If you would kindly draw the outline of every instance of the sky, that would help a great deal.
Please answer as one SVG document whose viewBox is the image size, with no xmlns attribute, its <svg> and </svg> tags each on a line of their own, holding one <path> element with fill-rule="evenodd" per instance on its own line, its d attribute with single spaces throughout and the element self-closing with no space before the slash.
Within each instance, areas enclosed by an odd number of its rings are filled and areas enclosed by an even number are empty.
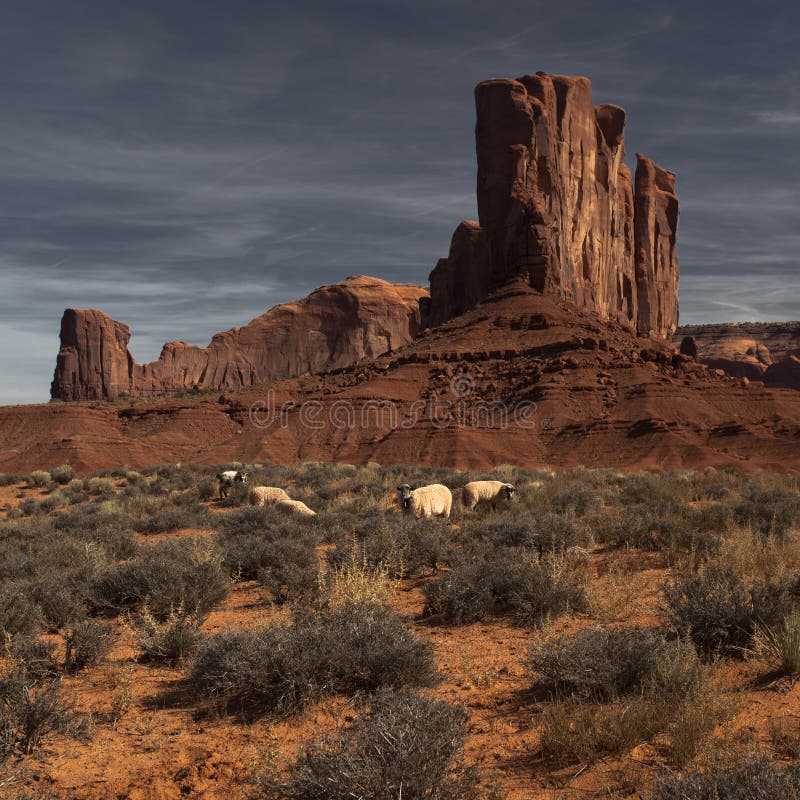
<svg viewBox="0 0 800 800">
<path fill-rule="evenodd" d="M 599 2 L 587 0 L 476 2 L 448 0 L 259 0 L 0 0 L 0 404 L 47 401 L 57 352 L 60 317 L 65 307 L 97 307 L 132 327 L 131 352 L 140 363 L 157 357 L 164 342 L 177 339 L 205 346 L 214 332 L 245 323 L 270 307 L 356 273 L 423 285 L 460 219 L 476 218 L 473 87 L 481 80 L 537 72 L 587 75 L 592 81 L 596 103 L 615 102 L 627 110 L 626 144 L 630 166 L 640 151 L 676 173 L 680 204 L 681 322 L 800 319 L 800 157 L 800 5 L 787 2 Z"/>
</svg>

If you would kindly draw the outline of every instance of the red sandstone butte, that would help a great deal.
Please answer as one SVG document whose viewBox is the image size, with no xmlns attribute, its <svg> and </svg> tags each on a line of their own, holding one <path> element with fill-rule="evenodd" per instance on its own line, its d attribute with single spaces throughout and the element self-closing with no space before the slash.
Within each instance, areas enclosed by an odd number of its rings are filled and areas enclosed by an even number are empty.
<svg viewBox="0 0 800 800">
<path fill-rule="evenodd" d="M 623 161 L 625 111 L 612 104 L 594 105 L 589 79 L 536 73 L 514 80 L 498 79 L 481 82 L 475 89 L 476 108 L 477 192 L 479 223 L 462 223 L 454 235 L 449 257 L 440 260 L 431 275 L 430 321 L 434 325 L 476 306 L 492 291 L 520 278 L 536 291 L 570 301 L 603 319 L 618 321 L 639 334 L 665 338 L 672 336 L 678 321 L 678 264 L 675 252 L 678 220 L 678 200 L 674 190 L 674 176 L 643 156 L 638 156 L 635 197 L 630 171 Z M 459 294 L 459 285 L 469 287 Z"/>
</svg>

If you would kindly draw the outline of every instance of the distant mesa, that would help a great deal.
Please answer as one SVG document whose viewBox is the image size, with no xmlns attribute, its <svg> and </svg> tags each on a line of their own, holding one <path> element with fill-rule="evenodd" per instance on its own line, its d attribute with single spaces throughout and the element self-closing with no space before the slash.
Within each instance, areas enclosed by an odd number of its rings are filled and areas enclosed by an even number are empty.
<svg viewBox="0 0 800 800">
<path fill-rule="evenodd" d="M 721 323 L 702 325 L 682 326 L 677 330 L 672 342 L 676 344 L 690 336 L 696 343 L 696 358 L 710 368 L 723 370 L 726 374 L 754 381 L 762 381 L 767 387 L 800 389 L 800 372 L 797 367 L 800 356 L 800 322 L 754 323 Z"/>
<path fill-rule="evenodd" d="M 233 390 L 306 373 L 335 369 L 378 356 L 410 341 L 420 332 L 420 299 L 428 295 L 426 290 L 410 285 L 394 285 L 379 279 L 361 276 L 319 289 L 299 301 L 276 306 L 243 327 L 215 334 L 207 348 L 179 342 L 165 343 L 158 361 L 137 365 L 129 351 L 130 328 L 97 310 L 66 309 L 61 322 L 61 345 L 50 396 L 60 400 L 112 400 L 122 396 L 147 397 L 193 390 L 218 389 Z"/>
</svg>

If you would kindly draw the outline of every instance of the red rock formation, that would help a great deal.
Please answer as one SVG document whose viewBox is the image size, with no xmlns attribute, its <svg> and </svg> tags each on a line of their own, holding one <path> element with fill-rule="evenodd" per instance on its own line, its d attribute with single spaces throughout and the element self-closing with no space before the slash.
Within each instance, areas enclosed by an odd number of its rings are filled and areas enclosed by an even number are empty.
<svg viewBox="0 0 800 800">
<path fill-rule="evenodd" d="M 681 340 L 679 348 L 679 353 L 693 359 L 697 359 L 698 350 L 696 338 L 692 336 L 684 336 Z"/>
<path fill-rule="evenodd" d="M 448 257 L 440 259 L 429 277 L 431 300 L 426 322 L 430 326 L 434 327 L 473 308 L 487 296 L 489 288 L 488 255 L 485 235 L 479 224 L 473 221 L 461 222 L 453 235 Z"/>
<path fill-rule="evenodd" d="M 630 172 L 623 161 L 625 112 L 615 105 L 594 106 L 590 82 L 585 78 L 535 74 L 512 80 L 489 80 L 476 86 L 476 144 L 478 167 L 477 195 L 480 224 L 488 245 L 488 258 L 485 265 L 476 251 L 452 246 L 450 255 L 432 272 L 430 318 L 433 325 L 451 317 L 451 299 L 465 275 L 469 285 L 490 291 L 520 277 L 536 291 L 567 299 L 605 319 L 616 320 L 643 334 L 664 338 L 672 333 L 677 323 L 678 266 L 675 254 L 678 208 L 673 175 L 640 156 L 637 172 L 637 196 L 635 202 Z M 467 296 L 474 306 L 481 300 L 473 291 Z M 489 276 L 479 281 L 474 277 L 483 270 Z M 453 241 L 464 235 L 458 229 Z"/>
<path fill-rule="evenodd" d="M 766 386 L 774 388 L 783 388 L 800 389 L 800 358 L 794 355 L 790 355 L 785 358 L 769 366 L 766 370 L 764 376 L 764 381 Z"/>
<path fill-rule="evenodd" d="M 225 403 L 203 397 L 143 399 L 135 404 L 57 404 L 0 408 L 0 472 L 25 473 L 67 462 L 83 472 L 127 463 L 133 467 L 180 461 L 203 463 L 320 460 L 360 463 L 445 465 L 480 470 L 505 463 L 535 466 L 545 464 L 667 469 L 708 466 L 800 472 L 800 392 L 734 380 L 674 352 L 670 342 L 644 341 L 620 323 L 604 322 L 558 298 L 542 295 L 520 281 L 492 294 L 480 307 L 421 335 L 396 351 L 347 369 L 273 383 L 276 410 L 293 400 L 291 412 L 249 415 L 251 405 L 266 398 L 261 385 L 226 393 Z M 315 402 L 313 423 L 302 411 L 304 401 Z"/>
<path fill-rule="evenodd" d="M 130 329 L 98 311 L 67 310 L 62 321 L 61 346 L 51 393 L 53 399 L 70 400 L 114 399 L 124 393 L 135 398 L 195 389 L 234 389 L 301 374 L 348 366 L 364 358 L 373 358 L 409 342 L 420 330 L 420 302 L 428 293 L 420 287 L 390 284 L 382 280 L 361 276 L 319 289 L 302 300 L 277 306 L 243 327 L 216 334 L 208 347 L 203 348 L 180 342 L 166 343 L 158 360 L 141 366 L 135 363 L 127 349 Z"/>
<path fill-rule="evenodd" d="M 638 334 L 671 337 L 676 328 L 678 319 L 678 267 L 675 251 L 679 211 L 675 187 L 675 175 L 663 169 L 646 157 L 637 154 L 634 221 L 635 259 L 638 310 L 637 315 Z"/>
<path fill-rule="evenodd" d="M 779 322 L 775 323 L 718 323 L 703 325 L 683 326 L 677 330 L 672 342 L 677 345 L 683 336 L 692 336 L 697 342 L 698 360 L 714 369 L 721 369 L 730 375 L 757 381 L 765 380 L 765 375 L 774 363 L 783 361 L 792 356 L 800 356 L 800 322 Z M 773 376 L 780 374 L 782 370 L 773 371 Z"/>
<path fill-rule="evenodd" d="M 60 335 L 61 344 L 51 391 L 52 397 L 68 400 L 82 399 L 95 400 L 114 398 L 129 390 L 134 362 L 127 349 L 130 333 L 128 326 L 115 321 L 100 311 L 94 310 L 67 309 L 62 317 Z"/>
</svg>

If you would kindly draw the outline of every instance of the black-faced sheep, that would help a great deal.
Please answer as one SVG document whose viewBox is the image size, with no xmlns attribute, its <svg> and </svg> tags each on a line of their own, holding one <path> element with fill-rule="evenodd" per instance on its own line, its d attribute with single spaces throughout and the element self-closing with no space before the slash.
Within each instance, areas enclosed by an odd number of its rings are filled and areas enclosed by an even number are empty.
<svg viewBox="0 0 800 800">
<path fill-rule="evenodd" d="M 230 490 L 235 483 L 247 484 L 248 478 L 246 472 L 234 470 L 227 470 L 216 475 L 219 486 L 219 493 L 220 499 L 228 497 Z"/>
<path fill-rule="evenodd" d="M 513 497 L 515 490 L 513 485 L 494 480 L 471 481 L 462 488 L 462 502 L 469 510 L 473 510 L 479 503 L 489 503 L 494 509 L 499 503 L 509 502 Z"/>
<path fill-rule="evenodd" d="M 399 504 L 403 512 L 413 514 L 416 519 L 427 519 L 437 515 L 449 519 L 452 505 L 452 493 L 447 487 L 441 484 L 427 485 L 413 489 L 408 483 L 397 487 Z"/>
</svg>

